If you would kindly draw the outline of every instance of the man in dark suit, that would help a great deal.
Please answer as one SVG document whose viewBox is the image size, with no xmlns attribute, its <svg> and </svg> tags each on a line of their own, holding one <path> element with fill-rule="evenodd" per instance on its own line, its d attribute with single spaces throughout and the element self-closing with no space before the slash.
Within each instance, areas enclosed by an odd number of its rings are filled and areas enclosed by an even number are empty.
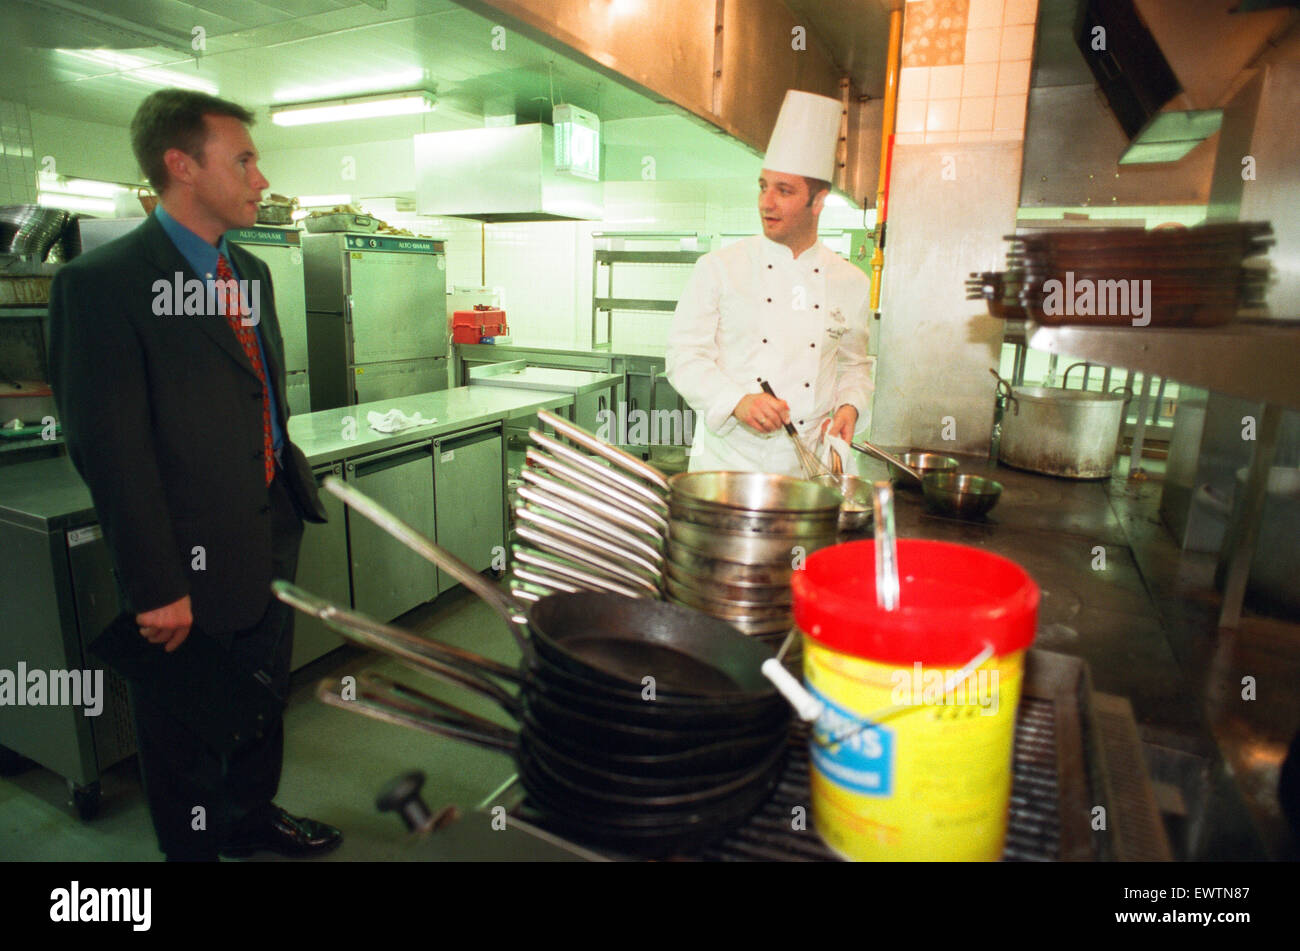
<svg viewBox="0 0 1300 951">
<path fill-rule="evenodd" d="M 261 260 L 223 240 L 227 229 L 253 226 L 265 180 L 247 127 L 253 115 L 236 104 L 185 90 L 162 90 L 147 97 L 131 123 L 132 147 L 161 204 L 134 232 L 69 262 L 55 275 L 50 300 L 52 379 L 70 457 L 90 489 L 128 611 L 134 613 L 142 637 L 168 652 L 182 648 L 193 624 L 218 640 L 250 669 L 263 669 L 282 698 L 287 695 L 292 638 L 292 612 L 270 594 L 273 578 L 294 578 L 303 520 L 325 521 L 308 462 L 288 439 L 284 360 L 269 271 Z M 160 848 L 170 860 L 203 860 L 266 849 L 290 855 L 309 855 L 337 846 L 342 834 L 321 822 L 293 817 L 272 803 L 279 781 L 283 747 L 282 723 L 229 757 L 217 756 L 162 708 L 132 689 L 142 776 Z"/>
</svg>

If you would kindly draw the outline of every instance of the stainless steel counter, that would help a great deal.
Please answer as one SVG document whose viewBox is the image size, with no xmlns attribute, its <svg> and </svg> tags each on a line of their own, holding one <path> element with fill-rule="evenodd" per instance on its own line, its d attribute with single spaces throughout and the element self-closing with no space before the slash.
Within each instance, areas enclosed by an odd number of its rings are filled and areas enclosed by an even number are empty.
<svg viewBox="0 0 1300 951">
<path fill-rule="evenodd" d="M 500 387 L 512 389 L 528 389 L 577 395 L 609 388 L 622 381 L 622 374 L 577 370 L 524 366 L 522 361 L 502 364 L 491 364 L 471 369 L 469 384 L 474 387 Z"/>
<path fill-rule="evenodd" d="M 304 452 L 313 467 L 500 420 L 504 421 L 533 414 L 539 409 L 558 409 L 569 405 L 573 398 L 570 394 L 489 387 L 455 389 L 290 417 L 289 436 Z M 52 531 L 96 522 L 89 491 L 66 455 L 0 467 L 0 518 L 23 526 Z M 392 435 L 373 431 L 365 419 L 368 411 L 386 412 L 396 406 L 409 415 L 418 411 L 426 418 L 435 418 L 438 422 Z"/>
<path fill-rule="evenodd" d="M 0 521 L 44 532 L 60 531 L 97 522 L 89 491 L 67 456 L 21 462 L 0 468 Z"/>
<path fill-rule="evenodd" d="M 1300 321 L 1242 322 L 1220 327 L 1198 328 L 1141 328 L 1026 325 L 1029 347 L 1168 378 L 1221 393 L 1263 402 L 1263 411 L 1253 438 L 1257 441 L 1244 492 L 1240 525 L 1231 527 L 1232 539 L 1220 615 L 1220 627 L 1235 630 L 1241 619 L 1247 583 L 1263 513 L 1268 476 L 1274 463 L 1283 408 L 1300 409 L 1300 380 L 1294 371 L 1300 360 Z M 1132 466 L 1139 463 L 1136 447 Z M 1139 408 L 1139 422 L 1146 410 Z"/>
<path fill-rule="evenodd" d="M 562 356 L 639 357 L 664 358 L 667 350 L 666 343 L 662 345 L 645 344 L 639 347 L 623 348 L 612 350 L 608 348 L 596 349 L 589 347 L 580 347 L 568 348 L 532 343 L 522 339 L 514 338 L 509 343 L 486 344 L 457 344 L 456 349 L 463 352 L 466 356 L 482 356 L 486 350 L 524 351 Z"/>
<path fill-rule="evenodd" d="M 379 401 L 292 417 L 289 422 L 289 436 L 304 452 L 313 466 L 402 445 L 413 441 L 441 435 L 497 420 L 505 421 L 533 414 L 539 409 L 557 409 L 572 403 L 572 395 L 539 391 L 475 386 Z M 410 416 L 417 412 L 427 419 L 436 419 L 435 423 L 391 434 L 380 433 L 371 429 L 367 421 L 368 412 L 386 413 L 395 407 Z"/>
</svg>

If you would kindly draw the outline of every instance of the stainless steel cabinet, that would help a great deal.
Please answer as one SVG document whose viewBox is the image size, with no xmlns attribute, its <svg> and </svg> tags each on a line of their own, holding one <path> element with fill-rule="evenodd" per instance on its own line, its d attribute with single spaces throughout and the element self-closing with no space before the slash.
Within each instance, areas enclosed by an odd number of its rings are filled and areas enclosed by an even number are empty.
<svg viewBox="0 0 1300 951">
<path fill-rule="evenodd" d="M 344 502 L 322 489 L 319 496 L 329 518 L 325 524 L 305 523 L 296 576 L 296 584 L 307 591 L 346 607 L 352 604 L 347 532 L 347 516 Z M 296 670 L 343 644 L 343 639 L 317 618 L 295 611 L 292 669 Z M 343 463 L 336 463 L 314 470 L 318 485 L 329 475 L 343 477 Z"/>
<path fill-rule="evenodd" d="M 88 668 L 99 663 L 86 650 L 87 646 L 112 622 L 121 610 L 111 556 L 99 525 L 67 531 L 68 559 L 83 665 Z M 136 752 L 126 682 L 113 671 L 104 669 L 104 712 L 90 721 L 98 772 Z M 79 781 L 87 784 L 89 775 Z"/>
<path fill-rule="evenodd" d="M 99 715 L 87 716 L 84 696 L 77 704 L 64 703 L 16 704 L 12 698 L 0 705 L 0 760 L 7 761 L 17 753 L 66 778 L 76 808 L 83 818 L 92 818 L 98 807 L 100 773 L 136 751 L 125 682 L 90 655 L 85 648 L 120 611 L 110 555 L 98 524 L 84 524 L 75 528 L 51 524 L 40 516 L 9 512 L 0 517 L 0 547 L 5 551 L 6 584 L 0 598 L 0 667 L 19 679 L 18 691 L 27 689 L 19 665 L 30 671 L 89 671 L 102 678 Z M 10 486 L 16 497 L 30 502 L 43 478 L 56 491 L 66 485 L 65 460 L 45 460 L 10 469 Z"/>
<path fill-rule="evenodd" d="M 504 469 L 502 429 L 495 425 L 435 439 L 433 446 L 437 542 L 479 571 L 489 568 L 498 549 L 504 545 Z M 456 583 L 448 574 L 440 573 L 439 592 L 449 589 Z"/>
<path fill-rule="evenodd" d="M 434 565 L 411 551 L 386 532 L 362 516 L 349 511 L 347 518 L 353 588 L 353 602 L 356 609 L 377 619 L 386 622 L 435 597 L 439 590 L 438 573 Z M 430 439 L 417 444 L 359 457 L 345 464 L 345 479 L 427 537 L 435 537 L 434 487 Z"/>
<path fill-rule="evenodd" d="M 573 421 L 585 429 L 594 433 L 601 429 L 602 423 L 617 418 L 618 409 L 614 397 L 616 385 L 612 384 L 609 388 L 575 395 L 573 410 Z M 609 426 L 612 430 L 613 423 Z M 613 417 L 609 416 L 613 412 Z"/>
<path fill-rule="evenodd" d="M 449 332 L 446 316 L 446 265 L 443 243 L 434 240 L 374 235 L 333 233 L 307 235 L 303 240 L 312 407 L 317 410 L 446 389 Z"/>
<path fill-rule="evenodd" d="M 410 360 L 371 364 L 356 368 L 353 377 L 353 395 L 356 404 L 399 398 L 405 396 L 447 390 L 447 361 L 443 359 L 430 360 Z"/>
</svg>

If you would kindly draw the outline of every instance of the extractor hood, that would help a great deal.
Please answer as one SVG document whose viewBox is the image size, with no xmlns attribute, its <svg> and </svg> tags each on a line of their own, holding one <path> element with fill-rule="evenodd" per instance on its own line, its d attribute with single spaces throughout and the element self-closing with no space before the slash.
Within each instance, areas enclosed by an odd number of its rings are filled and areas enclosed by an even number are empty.
<svg viewBox="0 0 1300 951">
<path fill-rule="evenodd" d="M 1222 108 L 1247 80 L 1258 57 L 1295 23 L 1294 11 L 1278 9 L 1264 12 L 1244 13 L 1280 4 L 1247 4 L 1239 0 L 1080 0 L 1075 34 L 1077 45 L 1130 144 L 1118 164 L 1129 165 L 1178 161 L 1221 128 Z M 1286 7 L 1297 7 L 1297 0 L 1287 0 Z"/>
<path fill-rule="evenodd" d="M 603 215 L 601 184 L 554 170 L 554 128 L 548 124 L 531 124 L 420 134 L 414 136 L 417 210 L 420 215 L 465 217 L 490 222 L 578 220 L 599 220 Z"/>
</svg>

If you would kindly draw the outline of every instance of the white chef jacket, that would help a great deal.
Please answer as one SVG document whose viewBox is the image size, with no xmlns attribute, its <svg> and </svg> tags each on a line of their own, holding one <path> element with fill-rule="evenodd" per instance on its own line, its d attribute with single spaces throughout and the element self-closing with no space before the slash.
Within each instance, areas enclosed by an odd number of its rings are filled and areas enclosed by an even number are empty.
<svg viewBox="0 0 1300 951">
<path fill-rule="evenodd" d="M 757 433 L 730 415 L 742 397 L 760 390 L 758 379 L 767 379 L 777 397 L 789 403 L 792 421 L 808 446 L 817 440 L 820 424 L 844 403 L 856 407 L 860 422 L 867 418 L 872 390 L 872 360 L 868 354 L 869 284 L 867 276 L 819 242 L 796 258 L 787 247 L 758 234 L 706 255 L 697 262 L 677 307 L 670 327 L 666 367 L 668 380 L 695 413 L 690 470 L 762 471 L 802 476 L 797 456 L 783 428 L 767 434 Z"/>
</svg>

